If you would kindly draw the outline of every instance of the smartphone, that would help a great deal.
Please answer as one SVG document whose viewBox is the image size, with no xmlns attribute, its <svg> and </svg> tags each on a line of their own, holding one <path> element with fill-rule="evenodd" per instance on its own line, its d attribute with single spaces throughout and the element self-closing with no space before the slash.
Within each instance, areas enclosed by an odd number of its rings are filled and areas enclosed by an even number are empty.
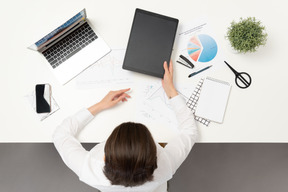
<svg viewBox="0 0 288 192">
<path fill-rule="evenodd" d="M 35 86 L 36 102 L 36 112 L 39 113 L 50 113 L 51 111 L 51 86 L 48 84 L 38 84 Z"/>
</svg>

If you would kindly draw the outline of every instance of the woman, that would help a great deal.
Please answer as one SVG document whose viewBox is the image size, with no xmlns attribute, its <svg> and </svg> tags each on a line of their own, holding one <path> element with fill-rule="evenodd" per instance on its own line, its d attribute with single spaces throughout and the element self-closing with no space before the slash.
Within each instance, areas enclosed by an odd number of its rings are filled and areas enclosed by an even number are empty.
<svg viewBox="0 0 288 192">
<path fill-rule="evenodd" d="M 178 168 L 188 155 L 197 138 L 197 128 L 194 120 L 194 116 L 189 108 L 187 108 L 184 100 L 177 92 L 173 83 L 173 66 L 171 61 L 168 69 L 167 61 L 163 63 L 165 72 L 162 82 L 162 86 L 170 100 L 171 105 L 175 113 L 179 123 L 179 133 L 163 148 L 154 142 L 152 135 L 144 125 L 137 123 L 128 122 L 117 126 L 106 141 L 97 145 L 90 151 L 85 150 L 75 136 L 92 120 L 94 116 L 102 111 L 113 107 L 121 101 L 124 102 L 131 97 L 126 93 L 130 89 L 125 89 L 117 91 L 111 91 L 98 103 L 86 109 L 80 111 L 73 116 L 67 118 L 55 131 L 53 138 L 54 144 L 66 165 L 78 175 L 80 180 L 104 192 L 109 191 L 144 191 L 167 191 L 167 181 L 170 180 Z"/>
</svg>

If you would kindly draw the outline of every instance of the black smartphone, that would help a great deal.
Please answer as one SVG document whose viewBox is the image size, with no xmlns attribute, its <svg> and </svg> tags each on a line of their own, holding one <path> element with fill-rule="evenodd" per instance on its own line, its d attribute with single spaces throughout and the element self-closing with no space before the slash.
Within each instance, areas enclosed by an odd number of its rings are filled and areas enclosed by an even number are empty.
<svg viewBox="0 0 288 192">
<path fill-rule="evenodd" d="M 48 84 L 38 84 L 35 86 L 36 102 L 36 112 L 39 113 L 50 113 L 51 111 L 51 86 Z"/>
</svg>

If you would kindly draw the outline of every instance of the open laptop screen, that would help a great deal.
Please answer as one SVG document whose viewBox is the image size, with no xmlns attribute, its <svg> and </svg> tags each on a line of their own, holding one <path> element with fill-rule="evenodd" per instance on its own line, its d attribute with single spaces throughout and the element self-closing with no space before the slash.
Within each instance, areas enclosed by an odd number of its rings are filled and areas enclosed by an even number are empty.
<svg viewBox="0 0 288 192">
<path fill-rule="evenodd" d="M 50 43 L 55 39 L 56 39 L 66 32 L 67 31 L 79 23 L 79 21 L 87 19 L 86 18 L 86 12 L 84 8 L 83 10 L 78 13 L 63 24 L 45 36 L 35 43 L 30 46 L 29 48 L 33 50 L 39 50 L 45 46 L 46 45 Z"/>
</svg>

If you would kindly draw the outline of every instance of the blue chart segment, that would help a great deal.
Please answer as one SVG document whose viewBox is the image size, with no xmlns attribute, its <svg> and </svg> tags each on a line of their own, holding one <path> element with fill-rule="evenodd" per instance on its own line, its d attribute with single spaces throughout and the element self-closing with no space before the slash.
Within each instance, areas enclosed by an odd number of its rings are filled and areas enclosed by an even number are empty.
<svg viewBox="0 0 288 192">
<path fill-rule="evenodd" d="M 188 53 L 192 60 L 196 61 L 197 62 L 208 62 L 215 58 L 216 54 L 217 56 L 218 47 L 216 42 L 211 36 L 204 34 L 199 34 L 201 35 L 194 36 L 190 39 L 188 43 L 187 48 Z"/>
</svg>

